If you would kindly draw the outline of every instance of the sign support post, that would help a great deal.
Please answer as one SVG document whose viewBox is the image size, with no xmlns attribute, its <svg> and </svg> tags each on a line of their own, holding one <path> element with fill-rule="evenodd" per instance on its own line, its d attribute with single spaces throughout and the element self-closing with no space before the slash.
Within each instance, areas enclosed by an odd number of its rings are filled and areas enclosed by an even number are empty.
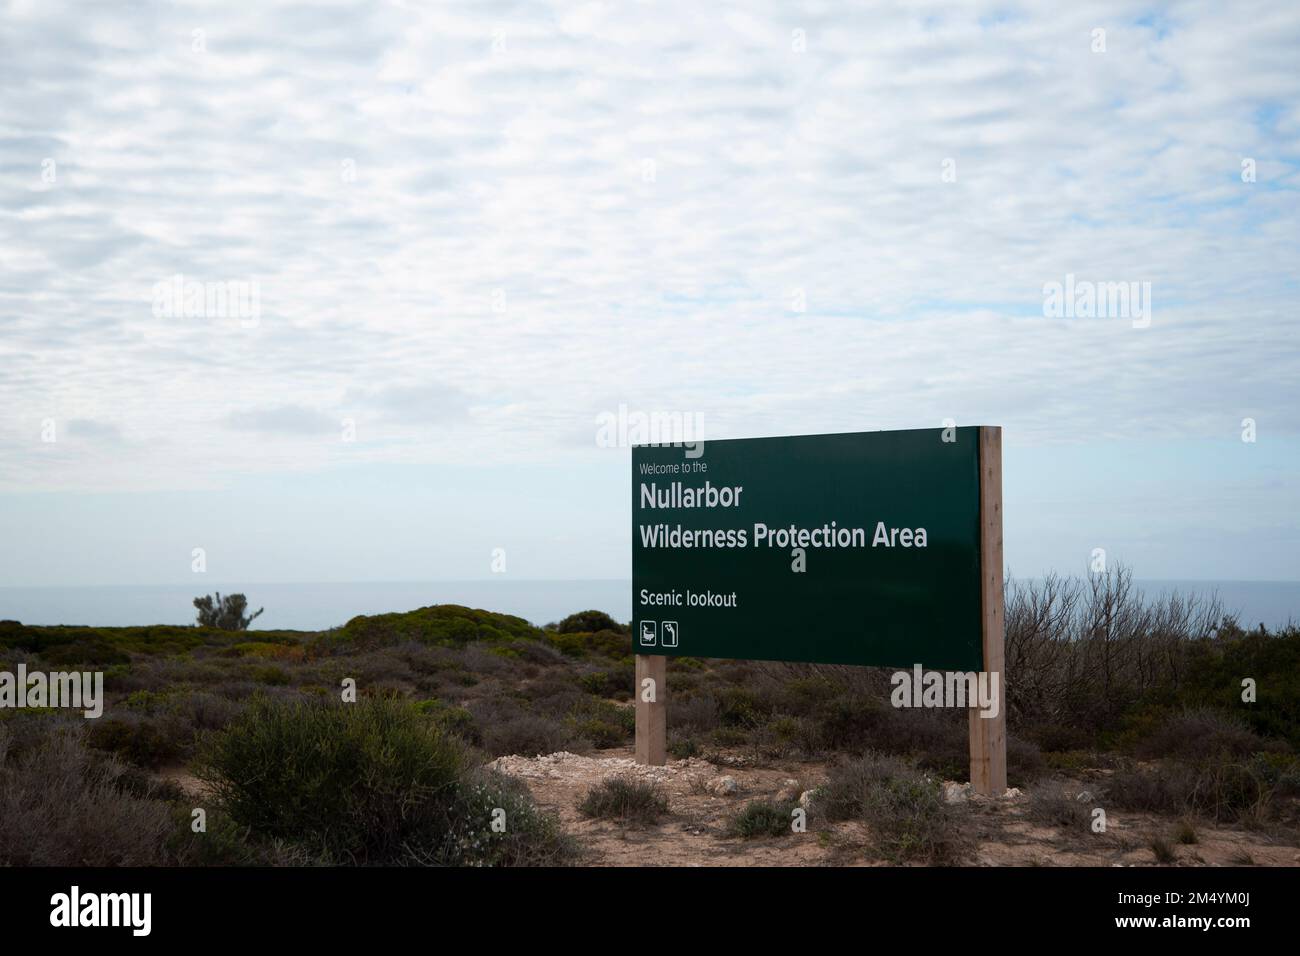
<svg viewBox="0 0 1300 956">
<path fill-rule="evenodd" d="M 981 588 L 983 664 L 984 672 L 997 675 L 997 715 L 983 718 L 978 707 L 969 708 L 970 777 L 973 791 L 986 796 L 1002 796 L 1007 786 L 1006 747 L 1006 701 L 1004 639 L 1005 622 L 1004 613 L 1001 427 L 980 426 L 979 431 Z"/>
<path fill-rule="evenodd" d="M 660 655 L 648 655 L 636 654 L 635 659 L 635 762 L 642 765 L 663 766 L 666 762 L 666 671 L 667 657 Z"/>
</svg>

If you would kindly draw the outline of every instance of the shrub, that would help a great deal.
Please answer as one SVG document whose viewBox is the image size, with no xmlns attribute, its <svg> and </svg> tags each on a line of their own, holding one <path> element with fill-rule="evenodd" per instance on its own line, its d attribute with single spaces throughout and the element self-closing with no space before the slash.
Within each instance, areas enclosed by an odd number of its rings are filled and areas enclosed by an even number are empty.
<svg viewBox="0 0 1300 956">
<path fill-rule="evenodd" d="M 571 840 L 561 834 L 557 820 L 537 809 L 522 782 L 473 766 L 464 744 L 446 730 L 445 722 L 459 722 L 458 708 L 440 708 L 432 720 L 416 706 L 387 697 L 364 698 L 355 704 L 338 704 L 332 697 L 289 702 L 262 697 L 225 731 L 208 738 L 197 767 L 233 820 L 273 843 L 258 852 L 286 857 L 292 862 L 482 865 L 551 865 L 567 862 L 577 853 Z M 493 829 L 499 810 L 505 812 L 504 829 Z"/>
<path fill-rule="evenodd" d="M 616 698 L 625 699 L 632 693 L 634 684 L 634 671 L 632 666 L 614 669 L 595 671 L 581 675 L 578 680 L 578 684 L 586 693 L 603 698 Z"/>
<path fill-rule="evenodd" d="M 240 711 L 241 707 L 228 699 L 206 691 L 197 691 L 192 693 L 176 696 L 170 705 L 173 712 L 197 731 L 206 731 L 223 729 Z"/>
<path fill-rule="evenodd" d="M 717 695 L 720 721 L 723 725 L 729 727 L 752 727 L 763 722 L 770 711 L 770 703 L 764 701 L 753 691 L 747 688 L 738 686 L 727 686 L 720 689 Z"/>
<path fill-rule="evenodd" d="M 1194 827 L 1190 821 L 1182 820 L 1177 825 L 1174 832 L 1174 841 L 1179 844 L 1184 845 L 1191 845 L 1199 843 L 1199 839 Z"/>
<path fill-rule="evenodd" d="M 436 698 L 418 702 L 415 706 L 420 712 L 430 716 L 446 730 L 459 736 L 471 743 L 481 743 L 481 736 L 473 716 L 468 710 Z"/>
<path fill-rule="evenodd" d="M 816 711 L 816 724 L 819 728 L 819 745 L 821 749 L 860 751 L 868 747 L 876 736 L 889 737 L 878 732 L 888 718 L 884 707 L 878 700 L 862 695 L 843 694 L 823 701 Z"/>
<path fill-rule="evenodd" d="M 628 739 L 628 732 L 618 725 L 593 717 L 586 717 L 575 720 L 573 724 L 573 732 L 578 739 L 590 742 L 591 747 L 598 749 L 609 749 L 622 746 Z"/>
<path fill-rule="evenodd" d="M 745 745 L 749 739 L 747 734 L 743 729 L 721 726 L 714 729 L 711 735 L 713 742 L 722 747 L 737 747 Z"/>
<path fill-rule="evenodd" d="M 567 715 L 575 708 L 587 702 L 595 706 L 614 706 L 608 702 L 595 700 L 581 691 L 569 673 L 561 671 L 554 673 L 547 673 L 535 680 L 526 681 L 519 688 L 519 693 L 552 715 Z"/>
<path fill-rule="evenodd" d="M 334 642 L 365 646 L 378 646 L 411 642 L 452 647 L 463 647 L 474 641 L 498 642 L 524 638 L 542 639 L 543 633 L 522 618 L 454 605 L 436 605 L 406 612 L 354 617 L 330 636 Z"/>
<path fill-rule="evenodd" d="M 600 631 L 620 632 L 624 634 L 629 633 L 628 629 L 621 625 L 606 613 L 598 610 L 587 610 L 566 616 L 556 627 L 557 632 L 561 634 L 584 633 L 592 633 Z"/>
<path fill-rule="evenodd" d="M 698 695 L 687 697 L 670 694 L 667 701 L 667 725 L 675 731 L 685 734 L 702 734 L 719 727 L 719 709 L 716 699 L 710 694 Z"/>
<path fill-rule="evenodd" d="M 564 655 L 570 657 L 582 658 L 594 655 L 617 659 L 627 659 L 631 651 L 631 643 L 629 633 L 621 630 L 604 629 L 593 632 L 547 632 L 547 638 L 554 647 Z M 633 682 L 629 679 L 627 687 Z"/>
<path fill-rule="evenodd" d="M 482 728 L 483 746 L 490 756 L 516 755 L 531 756 L 554 753 L 565 748 L 572 739 L 561 723 L 549 718 L 526 712 L 518 712 L 513 716 L 497 721 L 480 721 Z"/>
<path fill-rule="evenodd" d="M 1168 841 L 1160 837 L 1155 837 L 1150 841 L 1149 846 L 1152 851 L 1156 861 L 1162 864 L 1171 864 L 1176 862 L 1177 857 L 1175 851 Z"/>
<path fill-rule="evenodd" d="M 259 642 L 245 642 L 232 645 L 228 650 L 230 656 L 241 657 L 252 657 L 275 660 L 283 660 L 297 662 L 305 661 L 307 654 L 307 650 L 302 644 L 258 641 Z"/>
<path fill-rule="evenodd" d="M 284 845 L 253 846 L 247 842 L 248 830 L 236 824 L 218 807 L 207 808 L 204 833 L 194 833 L 192 829 L 192 809 L 185 803 L 173 803 L 173 831 L 168 843 L 168 849 L 178 865 L 190 867 L 256 865 L 309 865 L 320 861 Z"/>
<path fill-rule="evenodd" d="M 549 866 L 569 864 L 580 853 L 574 841 L 563 834 L 555 817 L 539 810 L 533 801 L 525 784 L 504 774 L 479 768 L 469 774 L 459 794 L 452 816 L 451 830 L 443 854 L 417 857 L 422 862 L 501 866 Z M 498 810 L 504 813 L 504 830 L 496 831 L 482 821 L 492 821 Z"/>
<path fill-rule="evenodd" d="M 792 814 L 795 804 L 779 804 L 764 800 L 755 800 L 749 802 L 733 816 L 728 826 L 728 832 L 735 836 L 747 839 L 765 836 L 782 836 L 791 832 Z"/>
<path fill-rule="evenodd" d="M 252 673 L 253 678 L 259 683 L 270 686 L 287 686 L 291 681 L 290 675 L 283 667 L 272 665 L 255 668 Z"/>
<path fill-rule="evenodd" d="M 1094 736 L 1081 727 L 1056 723 L 1044 723 L 1030 727 L 1025 733 L 1028 739 L 1036 743 L 1043 751 L 1058 753 L 1087 750 L 1094 745 Z"/>
<path fill-rule="evenodd" d="M 168 692 L 159 692 L 147 690 L 140 690 L 128 695 L 123 702 L 124 706 L 130 709 L 137 710 L 147 714 L 152 714 L 163 708 L 168 702 L 170 696 Z"/>
<path fill-rule="evenodd" d="M 463 746 L 411 706 L 385 697 L 365 698 L 352 705 L 319 699 L 280 701 L 259 697 L 229 727 L 206 740 L 195 769 L 234 821 L 263 838 L 299 844 L 333 862 L 381 863 L 456 862 L 466 849 L 452 838 L 464 829 L 453 827 L 457 808 L 465 798 L 463 784 L 469 765 Z M 488 826 L 489 816 L 469 829 Z"/>
<path fill-rule="evenodd" d="M 128 770 L 118 759 L 86 749 L 80 727 L 59 726 L 19 754 L 10 753 L 8 728 L 0 725 L 0 866 L 148 866 L 169 863 L 166 844 L 175 827 L 169 805 L 133 791 L 139 781 L 127 782 Z"/>
<path fill-rule="evenodd" d="M 1022 786 L 1026 783 L 1037 778 L 1044 772 L 1046 761 L 1038 746 L 1015 736 L 1008 734 L 1006 739 L 1009 786 Z"/>
<path fill-rule="evenodd" d="M 1065 793 L 1057 786 L 1048 786 L 1032 792 L 1028 812 L 1030 817 L 1038 822 L 1076 832 L 1087 833 L 1093 807 Z"/>
<path fill-rule="evenodd" d="M 29 627 L 14 621 L 0 622 L 0 647 L 22 650 L 39 654 L 48 665 L 59 667 L 87 664 L 105 666 L 128 663 L 130 657 L 112 643 L 104 629 L 70 626 L 48 627 Z"/>
<path fill-rule="evenodd" d="M 1258 752 L 1278 749 L 1278 741 L 1265 742 L 1236 718 L 1213 710 L 1200 709 L 1187 711 L 1166 718 L 1136 744 L 1135 750 L 1139 757 L 1170 757 L 1188 760 L 1200 760 L 1222 756 L 1242 758 Z"/>
<path fill-rule="evenodd" d="M 667 745 L 667 751 L 674 758 L 683 760 L 698 756 L 701 751 L 699 744 L 693 737 L 684 737 L 673 735 L 669 738 Z"/>
<path fill-rule="evenodd" d="M 118 718 L 103 718 L 93 721 L 87 733 L 86 742 L 93 748 L 111 753 L 124 760 L 141 767 L 155 768 L 174 761 L 180 757 L 191 736 L 181 722 L 165 719 L 152 719 L 135 715 Z"/>
<path fill-rule="evenodd" d="M 922 774 L 907 760 L 869 752 L 860 759 L 833 768 L 815 806 L 830 819 L 859 818 L 870 827 L 884 857 L 894 861 L 913 859 L 929 863 L 947 864 L 960 861 L 970 851 L 953 812 L 944 801 L 937 782 Z"/>
<path fill-rule="evenodd" d="M 579 812 L 585 817 L 617 820 L 625 824 L 653 825 L 669 812 L 667 799 L 658 790 L 654 783 L 628 777 L 612 777 L 591 788 L 578 806 Z"/>
<path fill-rule="evenodd" d="M 1190 763 L 1165 761 L 1150 769 L 1125 765 L 1111 776 L 1106 789 L 1107 796 L 1118 806 L 1136 810 L 1177 815 L 1203 815 L 1219 822 L 1259 823 L 1268 816 L 1274 792 L 1267 766 L 1258 760 L 1240 761 L 1222 755 Z"/>
<path fill-rule="evenodd" d="M 575 736 L 591 742 L 592 746 L 603 749 L 622 746 L 635 731 L 635 710 L 630 707 L 624 707 L 602 699 L 595 699 L 587 697 L 575 704 L 567 720 L 568 725 Z"/>
<path fill-rule="evenodd" d="M 768 725 L 767 730 L 776 740 L 783 744 L 801 743 L 807 741 L 810 736 L 810 729 L 801 718 L 788 715 L 782 715 L 773 719 Z"/>
</svg>

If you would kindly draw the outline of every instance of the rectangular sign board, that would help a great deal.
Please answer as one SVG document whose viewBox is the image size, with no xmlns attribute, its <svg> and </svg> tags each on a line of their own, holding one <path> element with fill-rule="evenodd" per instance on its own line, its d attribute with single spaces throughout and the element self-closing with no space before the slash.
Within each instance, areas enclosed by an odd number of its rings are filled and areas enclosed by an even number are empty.
<svg viewBox="0 0 1300 956">
<path fill-rule="evenodd" d="M 632 455 L 634 653 L 638 654 L 847 664 L 968 671 L 983 671 L 980 429 L 954 428 L 711 441 L 701 447 L 635 446 Z"/>
</svg>

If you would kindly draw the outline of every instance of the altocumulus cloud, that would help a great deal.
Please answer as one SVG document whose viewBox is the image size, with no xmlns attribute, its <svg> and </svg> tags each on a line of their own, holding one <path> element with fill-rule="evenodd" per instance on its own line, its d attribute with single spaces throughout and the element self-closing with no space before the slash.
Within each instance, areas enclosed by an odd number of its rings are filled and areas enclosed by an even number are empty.
<svg viewBox="0 0 1300 956">
<path fill-rule="evenodd" d="M 110 443 L 117 443 L 123 441 L 123 435 L 121 429 L 114 423 L 85 418 L 72 418 L 67 421 L 67 434 L 75 438 Z"/>
<path fill-rule="evenodd" d="M 227 421 L 230 427 L 238 430 L 279 435 L 301 435 L 308 436 L 319 435 L 339 431 L 340 420 L 317 410 L 295 405 L 283 405 L 267 408 L 239 410 L 229 414 Z"/>
<path fill-rule="evenodd" d="M 413 424 L 445 424 L 465 421 L 469 413 L 469 397 L 458 388 L 437 383 L 424 383 L 412 385 L 387 386 L 371 390 L 363 389 L 349 391 L 345 396 L 345 402 L 371 409 L 384 421 Z"/>
<path fill-rule="evenodd" d="M 1121 2 L 831 5 L 796 2 L 619 4 L 250 4 L 243 7 L 98 5 L 11 2 L 0 19 L 0 417 L 0 486 L 138 486 L 141 477 L 182 488 L 224 473 L 309 466 L 341 453 L 356 461 L 539 461 L 616 404 L 699 412 L 713 436 L 998 420 L 1021 442 L 1073 440 L 1099 431 L 1120 440 L 1229 438 L 1243 415 L 1257 416 L 1276 435 L 1300 430 L 1300 350 L 1293 323 L 1300 156 L 1300 6 L 1280 1 L 1173 7 L 1168 15 L 1137 17 Z M 1069 274 L 1091 281 L 1151 281 L 1153 324 L 1044 318 L 1042 287 Z M 198 282 L 258 281 L 263 315 L 254 329 L 216 318 L 159 319 L 148 307 L 152 286 L 178 273 Z M 35 445 L 41 420 L 72 418 L 90 395 L 133 440 L 129 457 Z M 338 420 L 320 396 L 341 396 L 340 415 L 356 414 L 360 441 L 337 450 Z M 428 441 L 430 427 L 459 428 L 457 441 Z M 1243 159 L 1255 160 L 1256 182 L 1241 179 Z"/>
</svg>

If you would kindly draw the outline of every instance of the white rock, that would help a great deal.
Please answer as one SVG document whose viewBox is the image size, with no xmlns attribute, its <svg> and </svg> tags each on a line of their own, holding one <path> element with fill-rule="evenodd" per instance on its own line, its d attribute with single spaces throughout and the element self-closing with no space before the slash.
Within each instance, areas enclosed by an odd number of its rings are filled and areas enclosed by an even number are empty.
<svg viewBox="0 0 1300 956">
<path fill-rule="evenodd" d="M 710 792 L 716 795 L 730 795 L 736 793 L 739 788 L 737 782 L 734 777 L 728 776 L 722 776 L 709 781 L 707 788 Z"/>
<path fill-rule="evenodd" d="M 953 804 L 969 801 L 973 797 L 971 783 L 959 783 L 952 781 L 944 781 L 943 786 L 943 796 L 946 803 Z"/>
<path fill-rule="evenodd" d="M 801 793 L 799 782 L 794 779 L 785 779 L 778 793 L 778 800 L 786 802 L 795 801 L 800 797 Z"/>
</svg>

